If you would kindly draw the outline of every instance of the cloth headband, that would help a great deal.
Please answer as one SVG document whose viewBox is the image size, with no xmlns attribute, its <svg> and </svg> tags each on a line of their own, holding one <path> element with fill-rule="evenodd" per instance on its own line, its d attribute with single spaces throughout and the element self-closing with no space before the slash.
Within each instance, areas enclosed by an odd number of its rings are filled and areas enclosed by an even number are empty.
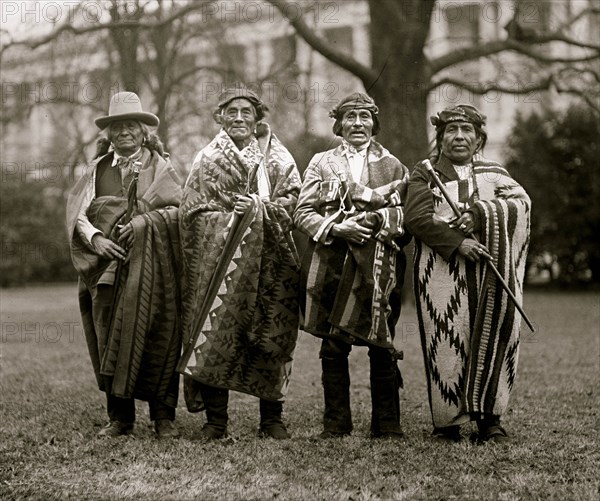
<svg viewBox="0 0 600 501">
<path fill-rule="evenodd" d="M 473 124 L 479 127 L 482 127 L 486 125 L 486 116 L 480 113 L 474 106 L 468 105 L 458 105 L 452 108 L 448 108 L 440 112 L 435 116 L 431 116 L 430 119 L 431 123 L 437 128 L 443 127 L 450 122 L 461 121 L 465 121 Z"/>
<path fill-rule="evenodd" d="M 374 101 L 370 96 L 362 93 L 354 93 L 345 98 L 333 109 L 329 112 L 329 116 L 335 119 L 339 118 L 347 111 L 353 109 L 365 109 L 376 115 L 378 114 L 379 110 Z"/>
</svg>

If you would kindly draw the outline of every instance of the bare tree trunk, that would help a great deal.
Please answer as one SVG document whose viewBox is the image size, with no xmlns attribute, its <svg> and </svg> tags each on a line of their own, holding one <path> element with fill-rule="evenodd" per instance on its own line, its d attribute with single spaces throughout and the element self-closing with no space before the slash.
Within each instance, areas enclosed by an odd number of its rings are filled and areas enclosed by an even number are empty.
<svg viewBox="0 0 600 501">
<path fill-rule="evenodd" d="M 406 165 L 410 168 L 417 162 L 427 157 L 429 149 L 426 124 L 427 114 L 427 92 L 418 88 L 419 83 L 411 84 L 407 77 L 406 73 L 399 68 L 395 68 L 393 72 L 389 72 L 385 85 L 376 85 L 369 91 L 380 107 L 380 119 L 382 127 L 377 139 Z M 414 85 L 407 92 L 406 85 Z M 404 81 L 400 80 L 402 76 Z"/>
<path fill-rule="evenodd" d="M 155 59 L 151 64 L 155 65 L 156 88 L 154 93 L 155 99 L 156 113 L 160 121 L 157 132 L 168 150 L 168 126 L 166 118 L 167 110 L 168 90 L 169 92 L 167 80 L 172 69 L 171 65 L 171 61 L 169 61 L 167 44 L 171 36 L 170 26 L 166 25 L 154 31 L 151 35 L 155 51 Z"/>
<path fill-rule="evenodd" d="M 125 91 L 139 92 L 138 71 L 138 57 L 137 53 L 139 42 L 139 23 L 143 10 L 139 5 L 138 0 L 131 4 L 125 4 L 121 3 L 116 0 L 113 0 L 109 9 L 111 17 L 114 22 L 120 22 L 127 21 L 131 25 L 123 26 L 121 25 L 109 28 L 110 35 L 119 54 L 119 76 Z"/>
<path fill-rule="evenodd" d="M 428 85 L 430 80 L 429 69 L 423 50 L 429 29 L 434 0 L 410 0 L 402 2 L 395 0 L 369 0 L 371 20 L 370 25 L 370 34 L 372 51 L 372 67 L 379 76 L 375 82 L 364 82 L 367 89 L 379 105 L 382 128 L 379 138 L 380 142 L 409 167 L 427 156 L 429 148 L 427 134 L 427 107 Z"/>
</svg>

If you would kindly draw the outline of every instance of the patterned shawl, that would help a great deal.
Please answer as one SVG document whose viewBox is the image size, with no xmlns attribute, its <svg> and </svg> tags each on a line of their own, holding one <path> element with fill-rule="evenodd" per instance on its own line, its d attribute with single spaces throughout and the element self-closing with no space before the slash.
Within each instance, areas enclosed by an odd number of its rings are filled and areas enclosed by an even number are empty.
<svg viewBox="0 0 600 501">
<path fill-rule="evenodd" d="M 302 190 L 294 217 L 298 227 L 310 236 L 311 240 L 303 262 L 304 314 L 303 329 L 319 337 L 333 337 L 352 344 L 372 344 L 393 350 L 394 327 L 399 315 L 399 298 L 392 298 L 402 283 L 404 268 L 404 256 L 400 249 L 405 243 L 402 206 L 407 192 L 408 170 L 380 144 L 372 141 L 367 154 L 367 163 L 359 183 L 352 183 L 343 145 L 315 156 L 306 171 Z M 364 246 L 353 245 L 327 235 L 332 226 L 350 215 L 376 213 L 381 223 L 379 230 Z"/>
<path fill-rule="evenodd" d="M 179 259 L 178 238 L 178 208 L 182 192 L 180 180 L 169 162 L 155 153 L 144 149 L 137 187 L 137 209 L 133 218 L 134 240 L 126 262 L 122 265 L 120 273 L 115 274 L 116 262 L 101 257 L 91 250 L 76 229 L 77 216 L 88 191 L 94 189 L 97 164 L 105 157 L 97 159 L 91 164 L 86 176 L 82 177 L 72 190 L 67 205 L 67 222 L 71 243 L 72 260 L 80 276 L 80 307 L 88 346 L 99 387 L 104 390 L 104 375 L 113 377 L 112 391 L 117 397 L 161 400 L 172 406 L 176 405 L 178 392 L 175 368 L 180 351 L 179 299 L 178 276 Z M 116 239 L 115 230 L 126 211 L 127 199 L 120 196 L 103 196 L 93 200 L 86 213 L 90 222 L 107 236 Z"/>
<path fill-rule="evenodd" d="M 291 213 L 295 205 L 300 186 L 300 177 L 292 157 L 275 136 L 269 133 L 259 138 L 263 150 L 242 155 L 225 132 L 221 131 L 197 156 L 184 190 L 180 224 L 184 270 L 183 305 L 184 353 L 177 369 L 192 379 L 209 385 L 247 393 L 269 400 L 281 400 L 287 393 L 298 329 L 298 260 L 291 236 Z M 243 216 L 235 216 L 233 210 L 237 195 L 247 193 L 252 197 L 252 208 Z M 191 411 L 197 403 L 190 401 L 186 390 L 186 400 Z M 269 194 L 263 193 L 264 186 L 268 186 Z M 186 388 L 193 383 L 186 378 Z M 254 165 L 247 161 L 255 158 Z"/>
<path fill-rule="evenodd" d="M 407 213 L 407 224 L 416 239 L 414 285 L 428 384 L 430 403 L 434 425 L 440 427 L 463 423 L 484 413 L 500 415 L 505 411 L 516 374 L 519 342 L 520 316 L 499 282 L 484 262 L 475 264 L 449 251 L 448 242 L 460 242 L 464 237 L 455 229 L 450 229 L 447 224 L 455 215 L 437 188 L 430 189 L 430 179 L 423 166 L 419 165 L 411 177 Z M 503 166 L 479 157 L 473 162 L 473 176 L 460 181 L 448 159 L 443 157 L 436 168 L 450 195 L 462 211 L 469 208 L 482 226 L 478 238 L 489 250 L 499 271 L 519 301 L 522 302 L 523 280 L 529 237 L 530 200 L 521 186 L 513 180 Z"/>
</svg>

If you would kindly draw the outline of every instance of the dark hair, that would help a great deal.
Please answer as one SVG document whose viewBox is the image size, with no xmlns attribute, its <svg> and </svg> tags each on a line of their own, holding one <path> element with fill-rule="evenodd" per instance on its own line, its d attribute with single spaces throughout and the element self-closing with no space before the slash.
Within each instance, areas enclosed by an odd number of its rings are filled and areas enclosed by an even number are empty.
<svg viewBox="0 0 600 501">
<path fill-rule="evenodd" d="M 477 136 L 481 141 L 479 146 L 475 153 L 483 150 L 487 141 L 487 133 L 483 127 L 483 126 L 473 123 L 472 124 L 475 130 Z M 449 122 L 437 127 L 436 128 L 436 143 L 437 159 L 441 154 L 441 148 L 443 136 L 447 125 L 454 122 Z"/>
<path fill-rule="evenodd" d="M 244 99 L 251 103 L 255 111 L 256 119 L 257 121 L 261 121 L 265 116 L 266 112 L 268 111 L 268 107 L 260 101 L 256 101 L 245 96 L 241 96 L 239 97 L 235 97 L 224 103 L 216 108 L 213 113 L 213 118 L 218 124 L 222 124 L 222 116 L 223 112 L 229 103 L 235 99 Z"/>
<path fill-rule="evenodd" d="M 336 136 L 342 136 L 342 132 L 343 112 L 340 117 L 340 114 L 336 118 L 332 128 L 333 132 Z M 378 134 L 380 130 L 380 123 L 377 115 L 373 113 L 373 112 L 369 110 L 371 114 L 373 121 L 372 135 L 374 136 Z"/>
<path fill-rule="evenodd" d="M 487 133 L 485 128 L 487 117 L 478 110 L 475 106 L 468 104 L 458 104 L 458 105 L 447 108 L 433 116 L 429 119 L 436 129 L 436 145 L 437 157 L 439 158 L 441 151 L 442 140 L 445 132 L 446 126 L 450 123 L 458 121 L 464 121 L 472 124 L 475 130 L 477 136 L 480 140 L 480 144 L 475 153 L 483 150 L 487 141 Z"/>
<path fill-rule="evenodd" d="M 380 123 L 378 117 L 379 109 L 372 97 L 365 93 L 359 92 L 354 92 L 343 98 L 338 104 L 338 105 L 329 112 L 329 116 L 335 119 L 332 129 L 335 135 L 342 136 L 342 127 L 343 117 L 346 112 L 351 110 L 364 109 L 370 111 L 373 122 L 372 135 L 377 135 L 380 130 Z"/>
</svg>

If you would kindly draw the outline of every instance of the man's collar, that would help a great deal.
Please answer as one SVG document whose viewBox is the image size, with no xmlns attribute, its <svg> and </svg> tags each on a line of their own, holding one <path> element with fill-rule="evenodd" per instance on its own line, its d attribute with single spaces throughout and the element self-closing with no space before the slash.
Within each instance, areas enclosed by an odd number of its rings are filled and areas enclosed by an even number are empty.
<svg viewBox="0 0 600 501">
<path fill-rule="evenodd" d="M 459 179 L 458 175 L 450 159 L 443 154 L 440 154 L 440 156 L 435 166 L 434 166 L 436 170 L 442 174 L 449 180 L 454 181 L 458 181 Z"/>
<path fill-rule="evenodd" d="M 366 156 L 366 151 L 371 144 L 371 140 L 370 140 L 359 147 L 358 148 L 351 144 L 345 139 L 342 139 L 342 144 L 345 153 L 350 154 L 355 154 L 357 153 L 363 156 Z"/>
<path fill-rule="evenodd" d="M 127 157 L 120 155 L 115 151 L 114 152 L 113 160 L 111 166 L 115 166 L 120 158 L 124 158 L 128 160 L 132 160 L 137 158 L 141 153 L 142 148 L 140 147 L 135 153 Z"/>
</svg>

